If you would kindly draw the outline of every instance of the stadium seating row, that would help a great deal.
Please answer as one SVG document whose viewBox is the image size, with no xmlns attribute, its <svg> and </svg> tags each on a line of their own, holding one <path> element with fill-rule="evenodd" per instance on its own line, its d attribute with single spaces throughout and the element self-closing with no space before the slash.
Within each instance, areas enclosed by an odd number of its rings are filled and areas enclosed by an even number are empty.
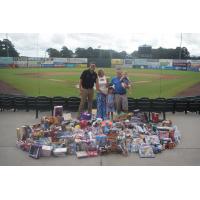
<svg viewBox="0 0 200 200">
<path fill-rule="evenodd" d="M 18 110 L 24 110 L 28 112 L 30 110 L 36 110 L 36 119 L 38 116 L 38 111 L 51 111 L 53 114 L 53 107 L 59 105 L 63 106 L 64 110 L 74 112 L 78 110 L 80 99 L 79 97 L 63 97 L 59 96 L 53 97 L 40 96 L 36 97 L 24 96 L 19 96 L 0 94 L 0 106 L 1 112 L 8 110 L 13 110 L 14 112 Z M 194 97 L 171 98 L 165 99 L 167 98 L 162 98 L 150 99 L 145 97 L 138 99 L 133 98 L 129 97 L 128 100 L 129 112 L 138 109 L 143 112 L 156 112 L 163 113 L 163 118 L 165 118 L 165 112 L 173 112 L 171 113 L 179 112 L 185 112 L 186 115 L 188 111 L 189 112 L 195 112 L 200 114 L 200 96 L 192 96 Z M 93 101 L 93 107 L 96 108 L 96 100 Z"/>
</svg>

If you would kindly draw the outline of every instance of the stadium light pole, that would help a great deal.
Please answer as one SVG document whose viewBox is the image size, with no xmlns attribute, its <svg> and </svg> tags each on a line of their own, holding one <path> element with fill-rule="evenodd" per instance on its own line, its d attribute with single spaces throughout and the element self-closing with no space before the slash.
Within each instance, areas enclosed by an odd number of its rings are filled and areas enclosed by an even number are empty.
<svg viewBox="0 0 200 200">
<path fill-rule="evenodd" d="M 182 48 L 181 50 L 182 46 L 182 34 L 181 32 L 181 36 L 180 47 L 179 56 L 179 60 L 181 60 L 181 54 Z"/>
<path fill-rule="evenodd" d="M 102 56 L 101 51 L 101 45 L 98 45 L 97 47 L 99 50 L 99 62 L 101 63 Z"/>
<path fill-rule="evenodd" d="M 7 42 L 6 44 L 7 56 L 8 58 L 9 56 L 9 54 Z M 6 39 L 8 42 L 8 33 L 6 33 Z"/>
<path fill-rule="evenodd" d="M 112 68 L 112 49 L 109 50 L 110 54 L 111 66 Z"/>
<path fill-rule="evenodd" d="M 101 59 L 101 46 L 100 44 L 97 48 L 99 49 L 99 56 Z"/>
</svg>

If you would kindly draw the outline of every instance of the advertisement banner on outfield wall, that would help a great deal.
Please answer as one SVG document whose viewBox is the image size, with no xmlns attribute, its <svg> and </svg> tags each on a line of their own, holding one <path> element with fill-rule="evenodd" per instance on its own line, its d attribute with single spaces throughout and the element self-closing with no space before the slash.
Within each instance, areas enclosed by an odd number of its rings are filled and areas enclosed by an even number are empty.
<svg viewBox="0 0 200 200">
<path fill-rule="evenodd" d="M 38 61 L 40 60 L 36 61 L 32 61 L 34 60 L 30 61 L 29 59 L 28 63 L 28 67 L 41 67 L 41 65 L 42 61 Z"/>
<path fill-rule="evenodd" d="M 39 57 L 28 57 L 28 61 L 33 61 L 44 62 L 45 58 Z"/>
<path fill-rule="evenodd" d="M 67 63 L 68 58 L 53 58 L 53 62 L 56 63 L 64 63 L 62 64 Z"/>
<path fill-rule="evenodd" d="M 78 68 L 87 68 L 87 64 L 79 64 L 75 66 Z"/>
<path fill-rule="evenodd" d="M 166 67 L 172 66 L 173 60 L 171 59 L 159 59 L 159 66 L 163 67 L 166 66 L 168 66 Z"/>
<path fill-rule="evenodd" d="M 41 63 L 44 64 L 53 64 L 54 63 L 53 60 L 47 59 L 49 60 L 45 60 L 44 62 Z"/>
<path fill-rule="evenodd" d="M 13 60 L 16 61 L 27 61 L 28 59 L 28 57 L 27 57 L 21 56 L 23 57 L 14 57 Z"/>
<path fill-rule="evenodd" d="M 49 61 L 53 62 L 53 58 L 46 58 L 45 57 L 44 62 L 51 62 Z"/>
<path fill-rule="evenodd" d="M 76 66 L 76 64 L 72 63 L 66 63 L 64 66 L 68 68 L 75 68 Z"/>
<path fill-rule="evenodd" d="M 54 63 L 60 63 L 67 64 L 65 63 L 78 64 L 87 63 L 88 59 L 87 61 L 87 58 L 53 58 Z"/>
<path fill-rule="evenodd" d="M 133 59 L 124 59 L 124 66 L 127 67 L 132 67 L 133 63 Z"/>
<path fill-rule="evenodd" d="M 84 64 L 88 62 L 87 58 L 68 58 L 67 63 L 81 64 Z"/>
<path fill-rule="evenodd" d="M 146 65 L 150 67 L 159 67 L 159 63 L 160 65 L 159 60 L 160 59 L 147 59 L 146 61 Z"/>
<path fill-rule="evenodd" d="M 1 64 L 4 65 L 2 64 L 8 65 L 13 64 L 13 57 L 0 57 L 0 64 Z"/>
<path fill-rule="evenodd" d="M 124 63 L 123 59 L 112 59 L 111 62 L 112 65 L 123 65 Z"/>
<path fill-rule="evenodd" d="M 190 60 L 191 66 L 192 67 L 196 68 L 200 68 L 200 60 Z"/>
<path fill-rule="evenodd" d="M 45 61 L 41 63 L 41 67 L 54 67 L 53 59 L 45 59 Z"/>
<path fill-rule="evenodd" d="M 134 65 L 139 66 L 146 66 L 147 64 L 147 59 L 135 59 L 134 61 Z"/>
<path fill-rule="evenodd" d="M 28 61 L 26 60 L 22 61 L 24 60 L 16 60 L 18 61 L 14 61 L 15 66 L 20 68 L 21 67 L 28 67 Z"/>
<path fill-rule="evenodd" d="M 173 59 L 173 61 L 172 65 L 176 67 L 187 67 L 189 63 L 187 60 L 179 60 Z"/>
</svg>

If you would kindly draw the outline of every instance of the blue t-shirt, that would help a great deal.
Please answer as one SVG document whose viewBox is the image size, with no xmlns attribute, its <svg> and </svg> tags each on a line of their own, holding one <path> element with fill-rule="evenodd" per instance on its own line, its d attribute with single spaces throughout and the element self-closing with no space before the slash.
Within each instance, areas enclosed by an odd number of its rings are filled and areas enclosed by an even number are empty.
<svg viewBox="0 0 200 200">
<path fill-rule="evenodd" d="M 126 94 L 126 89 L 122 87 L 122 85 L 119 77 L 114 77 L 113 79 L 112 77 L 111 83 L 114 85 L 115 89 L 115 94 Z"/>
</svg>

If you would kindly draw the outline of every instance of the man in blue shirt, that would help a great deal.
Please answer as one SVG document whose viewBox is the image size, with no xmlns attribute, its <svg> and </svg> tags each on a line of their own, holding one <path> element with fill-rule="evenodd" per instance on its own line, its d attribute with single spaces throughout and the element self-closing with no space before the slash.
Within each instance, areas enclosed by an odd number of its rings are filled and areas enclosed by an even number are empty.
<svg viewBox="0 0 200 200">
<path fill-rule="evenodd" d="M 128 100 L 126 92 L 127 93 L 126 89 L 130 88 L 129 87 L 129 85 L 125 84 L 123 88 L 121 80 L 123 74 L 122 70 L 119 68 L 116 69 L 116 74 L 117 76 L 112 78 L 111 83 L 112 84 L 114 85 L 115 91 L 114 90 L 115 97 L 115 101 L 116 111 L 119 115 L 121 111 L 126 112 L 128 112 Z"/>
</svg>

